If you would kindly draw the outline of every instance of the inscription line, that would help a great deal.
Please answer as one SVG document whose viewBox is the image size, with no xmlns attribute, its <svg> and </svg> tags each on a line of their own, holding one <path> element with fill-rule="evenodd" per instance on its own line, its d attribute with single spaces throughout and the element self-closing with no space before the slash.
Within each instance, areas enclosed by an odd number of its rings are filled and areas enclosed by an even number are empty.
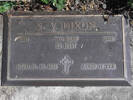
<svg viewBox="0 0 133 100">
<path fill-rule="evenodd" d="M 68 34 L 72 35 L 76 34 L 80 35 L 112 35 L 113 33 L 113 35 L 117 33 L 115 32 L 68 32 L 70 33 L 64 32 L 44 32 L 44 34 L 37 33 L 33 33 L 29 34 L 31 33 L 25 35 L 55 35 L 53 34 L 58 35 L 70 35 Z M 85 33 L 86 34 L 84 34 L 84 33 Z M 91 34 L 91 33 L 92 33 L 93 34 Z M 102 33 L 103 34 L 101 34 L 101 33 Z"/>
</svg>

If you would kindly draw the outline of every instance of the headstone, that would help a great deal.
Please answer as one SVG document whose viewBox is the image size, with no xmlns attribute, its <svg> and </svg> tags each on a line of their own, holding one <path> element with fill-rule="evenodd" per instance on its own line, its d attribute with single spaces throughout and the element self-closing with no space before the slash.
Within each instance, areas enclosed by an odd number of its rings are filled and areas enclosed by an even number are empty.
<svg viewBox="0 0 133 100">
<path fill-rule="evenodd" d="M 44 85 L 44 86 L 49 85 L 60 86 L 58 85 L 77 86 L 84 86 L 88 85 L 99 86 L 121 86 L 130 85 L 130 54 L 128 45 L 128 40 L 125 28 L 125 23 L 123 15 L 113 16 L 109 17 L 108 21 L 109 22 L 105 23 L 102 15 L 63 15 L 59 14 L 55 15 L 31 14 L 12 14 L 10 15 L 4 16 L 4 38 L 3 49 L 2 80 L 2 85 L 35 85 L 39 86 Z"/>
</svg>

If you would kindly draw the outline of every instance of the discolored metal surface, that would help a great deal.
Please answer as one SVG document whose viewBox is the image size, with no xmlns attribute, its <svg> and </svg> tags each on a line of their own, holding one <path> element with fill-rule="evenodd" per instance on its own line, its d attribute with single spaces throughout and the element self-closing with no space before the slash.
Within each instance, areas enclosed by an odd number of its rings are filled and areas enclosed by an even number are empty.
<svg viewBox="0 0 133 100">
<path fill-rule="evenodd" d="M 104 22 L 103 16 L 99 15 L 29 15 L 11 15 L 4 18 L 4 49 L 3 64 L 2 85 L 76 85 L 80 86 L 89 85 L 104 85 L 129 85 L 130 71 L 129 72 L 130 62 L 129 49 L 127 45 L 128 41 L 125 34 L 124 25 L 124 20 L 123 16 L 110 17 L 108 23 Z"/>
</svg>

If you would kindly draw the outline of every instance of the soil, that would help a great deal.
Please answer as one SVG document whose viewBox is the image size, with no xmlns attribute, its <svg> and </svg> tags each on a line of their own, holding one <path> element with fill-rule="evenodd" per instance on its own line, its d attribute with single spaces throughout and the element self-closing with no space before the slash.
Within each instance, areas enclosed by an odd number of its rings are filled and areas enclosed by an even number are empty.
<svg viewBox="0 0 133 100">
<path fill-rule="evenodd" d="M 64 8 L 64 9 L 61 10 L 66 11 L 84 11 L 86 12 L 93 9 L 94 10 L 104 10 L 104 12 L 112 14 L 118 14 L 123 12 L 129 10 L 129 7 L 127 5 L 127 0 L 67 0 L 66 4 Z M 13 9 L 19 11 L 41 11 L 45 10 L 50 11 L 56 11 L 57 9 L 56 7 L 51 4 L 47 5 L 46 4 L 41 2 L 41 0 L 38 0 L 34 2 L 17 2 Z"/>
</svg>

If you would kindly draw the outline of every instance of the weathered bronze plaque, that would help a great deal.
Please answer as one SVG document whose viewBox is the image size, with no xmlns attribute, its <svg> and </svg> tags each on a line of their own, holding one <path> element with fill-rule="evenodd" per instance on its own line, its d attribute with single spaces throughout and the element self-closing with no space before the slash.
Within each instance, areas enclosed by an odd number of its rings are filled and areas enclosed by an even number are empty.
<svg viewBox="0 0 133 100">
<path fill-rule="evenodd" d="M 2 85 L 64 85 L 72 85 L 79 86 L 92 85 L 96 86 L 121 85 L 130 85 L 130 70 L 129 72 L 130 64 L 130 55 L 129 51 L 127 35 L 125 31 L 125 24 L 123 16 L 113 16 L 109 18 L 108 23 L 105 23 L 102 15 L 21 15 L 9 15 L 4 17 L 4 33 L 3 54 Z"/>
</svg>

